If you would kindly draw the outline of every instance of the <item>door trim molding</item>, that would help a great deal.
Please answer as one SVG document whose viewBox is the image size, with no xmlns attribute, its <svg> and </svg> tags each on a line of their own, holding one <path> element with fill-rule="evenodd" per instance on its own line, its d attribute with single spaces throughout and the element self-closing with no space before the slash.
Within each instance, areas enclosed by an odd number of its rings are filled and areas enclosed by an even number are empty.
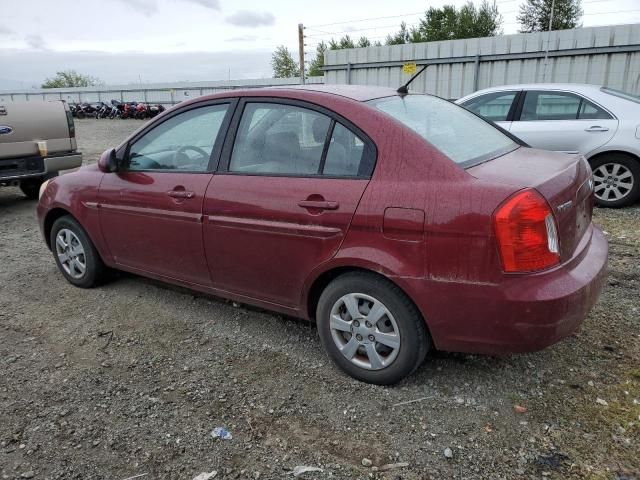
<svg viewBox="0 0 640 480">
<path fill-rule="evenodd" d="M 326 239 L 342 235 L 341 229 L 334 227 L 293 223 L 253 218 L 242 218 L 220 215 L 208 215 L 206 218 L 208 223 L 217 227 L 228 228 L 233 228 L 241 230 L 264 232 L 289 236 L 308 237 L 312 237 Z"/>
</svg>

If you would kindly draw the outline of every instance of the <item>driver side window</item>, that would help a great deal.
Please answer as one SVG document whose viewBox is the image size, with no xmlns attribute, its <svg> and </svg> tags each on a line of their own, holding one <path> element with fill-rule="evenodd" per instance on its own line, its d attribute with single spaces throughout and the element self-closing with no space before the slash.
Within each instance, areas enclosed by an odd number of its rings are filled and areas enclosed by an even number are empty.
<svg viewBox="0 0 640 480">
<path fill-rule="evenodd" d="M 129 152 L 127 170 L 132 171 L 168 171 L 201 172 L 207 170 L 213 147 L 228 109 L 229 104 L 219 104 L 196 108 L 177 115 L 161 123 L 131 145 Z"/>
</svg>

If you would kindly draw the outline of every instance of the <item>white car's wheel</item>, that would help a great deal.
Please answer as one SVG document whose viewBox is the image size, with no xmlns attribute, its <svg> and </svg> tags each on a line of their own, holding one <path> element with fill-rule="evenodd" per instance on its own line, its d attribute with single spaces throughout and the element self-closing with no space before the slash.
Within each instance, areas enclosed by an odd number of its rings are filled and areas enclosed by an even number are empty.
<svg viewBox="0 0 640 480">
<path fill-rule="evenodd" d="M 593 171 L 594 181 L 594 190 L 596 201 L 599 206 L 615 208 L 623 207 L 635 203 L 640 195 L 640 161 L 627 155 L 619 153 L 612 153 L 599 156 L 590 162 Z"/>
</svg>

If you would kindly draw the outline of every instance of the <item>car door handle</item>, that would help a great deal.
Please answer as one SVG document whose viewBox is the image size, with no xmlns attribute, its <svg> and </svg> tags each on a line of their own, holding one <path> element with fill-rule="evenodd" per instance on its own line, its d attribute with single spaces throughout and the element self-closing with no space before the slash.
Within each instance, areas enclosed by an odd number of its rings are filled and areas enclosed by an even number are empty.
<svg viewBox="0 0 640 480">
<path fill-rule="evenodd" d="M 609 131 L 609 128 L 600 126 L 592 126 L 584 130 L 587 132 L 605 132 Z"/>
<path fill-rule="evenodd" d="M 338 209 L 339 205 L 338 202 L 331 201 L 317 200 L 305 200 L 303 201 L 299 201 L 298 205 L 303 208 L 311 209 L 334 210 Z"/>
<path fill-rule="evenodd" d="M 195 193 L 190 191 L 180 190 L 173 190 L 166 193 L 172 198 L 189 199 L 193 198 L 195 195 Z"/>
</svg>

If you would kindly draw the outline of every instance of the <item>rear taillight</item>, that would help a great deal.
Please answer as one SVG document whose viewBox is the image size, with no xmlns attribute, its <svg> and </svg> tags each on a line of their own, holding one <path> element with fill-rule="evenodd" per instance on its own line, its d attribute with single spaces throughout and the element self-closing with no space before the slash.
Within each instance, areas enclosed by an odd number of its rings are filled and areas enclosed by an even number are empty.
<svg viewBox="0 0 640 480">
<path fill-rule="evenodd" d="M 75 138 L 75 127 L 73 118 L 72 113 L 68 110 L 66 110 L 66 116 L 69 132 L 69 134 L 71 138 Z"/>
<path fill-rule="evenodd" d="M 560 260 L 559 251 L 559 242 L 555 218 L 547 201 L 536 191 L 532 189 L 526 189 L 515 194 L 498 207 L 494 213 L 494 226 L 503 268 L 505 272 L 529 272 L 543 270 L 558 264 Z"/>
</svg>

